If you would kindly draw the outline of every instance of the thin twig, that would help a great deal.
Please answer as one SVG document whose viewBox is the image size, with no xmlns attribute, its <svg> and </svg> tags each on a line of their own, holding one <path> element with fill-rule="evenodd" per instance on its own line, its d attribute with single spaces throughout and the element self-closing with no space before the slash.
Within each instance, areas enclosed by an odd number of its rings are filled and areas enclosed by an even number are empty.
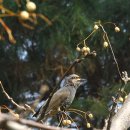
<svg viewBox="0 0 130 130">
<path fill-rule="evenodd" d="M 0 18 L 0 22 L 2 26 L 3 26 L 7 33 L 9 38 L 9 41 L 14 44 L 16 43 L 16 41 L 12 34 L 12 30 L 6 25 L 4 21 Z"/>
<path fill-rule="evenodd" d="M 38 16 L 42 19 L 50 26 L 52 25 L 52 21 L 50 20 L 49 19 L 49 18 L 42 14 L 35 14 Z"/>
<path fill-rule="evenodd" d="M 83 119 L 83 115 L 77 112 L 72 110 L 68 110 L 67 112 L 71 112 L 81 116 Z"/>
<path fill-rule="evenodd" d="M 80 113 L 86 114 L 86 112 L 76 109 L 72 108 L 67 109 L 71 111 L 76 111 Z"/>
<path fill-rule="evenodd" d="M 86 38 L 76 45 L 79 46 L 81 44 L 82 44 L 83 41 L 85 43 L 88 38 L 94 33 L 95 33 L 96 30 L 93 30 Z"/>
<path fill-rule="evenodd" d="M 60 120 L 57 126 L 58 128 L 60 126 L 64 118 L 62 114 L 61 113 L 61 118 L 58 119 Z"/>
<path fill-rule="evenodd" d="M 9 14 L 14 15 L 16 15 L 16 13 L 11 10 L 8 9 L 1 5 L 0 6 L 0 10 L 3 10 Z"/>
<path fill-rule="evenodd" d="M 66 112 L 62 111 L 71 121 L 72 122 L 74 122 L 76 126 L 77 129 L 79 130 L 78 126 L 77 125 L 73 119 L 72 120 L 71 116 L 69 116 Z"/>
<path fill-rule="evenodd" d="M 23 106 L 21 106 L 13 100 L 13 98 L 9 96 L 9 95 L 5 90 L 1 81 L 0 82 L 0 87 L 2 91 L 2 92 L 10 102 L 18 108 L 18 109 L 26 111 L 27 110 L 31 111 L 32 113 L 36 113 L 35 112 L 30 106 L 26 104 Z"/>
<path fill-rule="evenodd" d="M 112 47 L 108 36 L 107 33 L 104 28 L 101 24 L 99 24 L 103 31 L 106 37 L 106 41 L 107 40 L 110 47 L 110 49 L 112 53 L 113 58 L 116 65 L 117 70 L 121 80 L 122 80 L 122 77 L 121 72 L 119 68 L 119 65 L 117 61 Z"/>
<path fill-rule="evenodd" d="M 7 92 L 5 90 L 1 81 L 0 80 L 0 84 L 2 91 L 2 92 L 10 102 L 16 106 L 18 108 L 22 110 L 26 110 L 27 109 L 23 106 L 18 105 L 13 99 L 13 98 L 9 96 Z"/>
</svg>

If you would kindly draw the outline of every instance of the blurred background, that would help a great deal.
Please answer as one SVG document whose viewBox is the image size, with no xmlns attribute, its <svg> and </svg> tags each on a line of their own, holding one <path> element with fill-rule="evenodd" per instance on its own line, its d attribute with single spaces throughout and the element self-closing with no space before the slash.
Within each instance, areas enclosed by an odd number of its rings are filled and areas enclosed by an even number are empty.
<svg viewBox="0 0 130 130">
<path fill-rule="evenodd" d="M 130 24 L 130 13 L 129 9 L 130 5 L 130 0 L 59 0 L 32 0 L 36 5 L 36 14 L 42 14 L 47 19 L 51 21 L 51 25 L 47 20 L 39 18 L 32 14 L 32 21 L 27 21 L 19 19 L 19 16 L 3 17 L 1 15 L 7 12 L 2 8 L 0 8 L 0 17 L 12 31 L 12 33 L 15 39 L 16 43 L 10 41 L 6 31 L 0 21 L 0 79 L 9 95 L 17 102 L 21 104 L 23 103 L 27 103 L 35 109 L 39 102 L 46 99 L 61 77 L 77 56 L 76 45 L 87 36 L 90 34 L 93 29 L 94 23 L 100 20 L 102 23 L 109 22 L 115 23 L 121 30 L 118 34 L 114 30 L 114 26 L 108 23 L 104 26 L 107 32 L 114 50 L 121 71 L 125 70 L 130 74 Z M 114 95 L 121 85 L 121 81 L 117 72 L 115 64 L 109 48 L 103 48 L 103 40 L 101 31 L 97 31 L 87 42 L 87 44 L 91 50 L 95 50 L 97 53 L 96 57 L 87 59 L 83 62 L 75 66 L 70 73 L 75 73 L 87 79 L 87 85 L 80 87 L 75 99 L 71 107 L 86 111 L 91 111 L 94 115 L 94 127 L 101 128 L 105 119 L 109 113 L 108 107 L 112 96 Z M 26 9 L 26 0 L 0 0 L 0 7 L 2 6 L 16 13 Z M 5 98 L 0 90 L 0 105 L 6 105 L 13 109 L 12 104 Z M 81 122 L 81 127 L 86 128 L 86 123 Z M 126 91 L 129 92 L 130 88 L 126 86 Z M 31 27 L 27 27 L 25 24 L 29 25 Z"/>
</svg>

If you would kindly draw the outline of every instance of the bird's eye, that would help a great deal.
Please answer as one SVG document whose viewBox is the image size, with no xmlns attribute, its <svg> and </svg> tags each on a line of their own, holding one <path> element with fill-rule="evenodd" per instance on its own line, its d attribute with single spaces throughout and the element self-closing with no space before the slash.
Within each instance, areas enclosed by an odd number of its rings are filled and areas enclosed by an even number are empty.
<svg viewBox="0 0 130 130">
<path fill-rule="evenodd" d="M 72 79 L 78 79 L 80 77 L 72 77 Z"/>
</svg>

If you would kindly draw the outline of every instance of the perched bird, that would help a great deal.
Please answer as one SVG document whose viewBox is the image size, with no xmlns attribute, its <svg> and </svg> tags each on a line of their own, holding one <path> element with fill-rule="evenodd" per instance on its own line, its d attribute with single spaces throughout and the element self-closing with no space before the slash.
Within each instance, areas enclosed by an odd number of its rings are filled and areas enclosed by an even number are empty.
<svg viewBox="0 0 130 130">
<path fill-rule="evenodd" d="M 72 74 L 70 75 L 66 77 L 65 77 L 63 85 L 62 85 L 63 87 L 56 91 L 52 97 L 49 104 L 47 109 L 46 110 L 45 115 L 43 120 L 42 114 L 43 111 L 47 101 L 46 100 L 45 104 L 33 115 L 37 117 L 37 121 L 44 120 L 51 116 L 56 115 L 61 108 L 65 108 L 65 109 L 69 107 L 74 99 L 76 92 L 77 88 L 82 85 L 86 83 L 86 79 L 81 79 L 78 75 L 74 74 Z"/>
</svg>

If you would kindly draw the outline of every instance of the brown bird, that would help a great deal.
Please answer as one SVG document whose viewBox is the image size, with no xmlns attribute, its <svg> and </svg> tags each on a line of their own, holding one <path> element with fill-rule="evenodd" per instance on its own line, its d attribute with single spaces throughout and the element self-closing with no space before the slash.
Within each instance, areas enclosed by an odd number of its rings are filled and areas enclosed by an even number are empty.
<svg viewBox="0 0 130 130">
<path fill-rule="evenodd" d="M 69 107 L 74 99 L 76 92 L 77 88 L 82 85 L 86 83 L 86 79 L 81 79 L 78 75 L 74 74 L 72 74 L 67 77 L 65 77 L 63 85 L 63 87 L 56 91 L 52 97 L 48 106 L 47 111 L 46 109 L 44 120 L 45 120 L 49 117 L 56 115 L 60 109 L 61 108 L 65 108 L 65 109 Z M 43 120 L 42 113 L 44 109 L 44 105 L 45 106 L 47 101 L 46 100 L 45 104 L 33 115 L 37 117 L 37 121 Z"/>
</svg>

